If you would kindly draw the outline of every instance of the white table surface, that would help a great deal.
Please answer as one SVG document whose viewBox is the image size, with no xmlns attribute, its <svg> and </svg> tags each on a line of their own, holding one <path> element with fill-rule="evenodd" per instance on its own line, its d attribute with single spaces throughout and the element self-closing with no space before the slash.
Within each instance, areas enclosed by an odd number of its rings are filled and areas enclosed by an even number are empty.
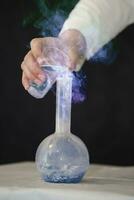
<svg viewBox="0 0 134 200">
<path fill-rule="evenodd" d="M 46 183 L 41 180 L 34 163 L 27 162 L 23 163 L 4 165 L 0 165 L 0 200 L 134 200 L 134 167 L 118 167 L 95 165 L 91 165 L 88 172 L 81 183 L 77 184 L 58 184 Z"/>
</svg>

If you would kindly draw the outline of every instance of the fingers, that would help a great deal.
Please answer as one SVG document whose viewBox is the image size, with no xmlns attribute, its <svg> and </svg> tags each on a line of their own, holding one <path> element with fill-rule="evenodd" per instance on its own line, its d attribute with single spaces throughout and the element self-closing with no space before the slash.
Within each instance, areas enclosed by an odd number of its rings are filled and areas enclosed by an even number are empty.
<svg viewBox="0 0 134 200">
<path fill-rule="evenodd" d="M 36 79 L 36 75 L 35 77 L 34 74 L 29 70 L 29 66 L 27 66 L 27 64 L 23 61 L 21 65 L 21 67 L 23 71 L 25 74 L 25 76 L 29 79 L 27 80 L 32 80 Z"/>
<path fill-rule="evenodd" d="M 43 44 L 43 39 L 41 38 L 37 38 L 39 39 L 33 39 L 31 42 L 31 51 L 28 52 L 24 59 L 24 60 L 21 65 L 21 69 L 23 70 L 22 79 L 22 83 L 25 89 L 28 90 L 29 86 L 29 82 L 32 81 L 33 81 L 37 84 L 41 84 L 45 79 L 45 75 L 40 66 L 38 62 L 37 63 L 37 58 L 40 57 L 41 57 Z"/>
<path fill-rule="evenodd" d="M 41 38 L 36 38 L 32 40 L 30 44 L 31 46 L 31 51 L 35 59 L 36 57 L 36 59 L 41 56 L 43 48 L 43 39 Z"/>
<path fill-rule="evenodd" d="M 40 58 L 42 53 L 43 39 L 39 38 L 37 39 L 33 39 L 31 42 L 31 51 L 28 52 L 24 59 L 24 60 L 21 65 L 21 69 L 23 70 L 22 81 L 22 83 L 25 89 L 27 90 L 29 86 L 29 82 L 32 81 L 33 81 L 37 84 L 41 84 L 45 79 L 45 75 L 40 66 L 38 62 L 37 63 L 37 59 L 39 56 Z"/>
<path fill-rule="evenodd" d="M 31 51 L 29 52 L 28 53 L 25 57 L 24 60 L 24 62 L 31 73 L 36 77 L 40 74 L 42 74 L 42 71 L 40 66 L 34 57 Z M 25 70 L 25 67 L 22 69 Z"/>
<path fill-rule="evenodd" d="M 31 68 L 31 70 L 28 64 L 27 66 L 27 64 L 24 60 L 21 65 L 21 67 L 23 71 L 25 74 L 25 75 L 29 81 L 33 81 L 38 84 L 41 84 L 45 79 L 45 75 L 41 70 L 41 73 L 37 74 L 34 72 L 33 73 L 34 69 Z"/>
<path fill-rule="evenodd" d="M 33 80 L 35 83 L 40 84 L 45 80 L 45 76 L 42 70 L 41 69 L 41 68 L 33 56 L 31 52 L 31 51 L 25 56 L 24 60 L 21 65 L 21 68 L 25 74 L 25 76 L 26 76 L 28 80 Z"/>
</svg>

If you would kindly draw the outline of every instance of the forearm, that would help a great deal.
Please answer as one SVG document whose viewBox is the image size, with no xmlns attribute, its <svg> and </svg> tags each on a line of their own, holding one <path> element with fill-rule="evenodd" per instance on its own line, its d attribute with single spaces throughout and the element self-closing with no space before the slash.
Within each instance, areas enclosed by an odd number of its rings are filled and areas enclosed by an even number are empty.
<svg viewBox="0 0 134 200">
<path fill-rule="evenodd" d="M 64 24 L 60 34 L 67 30 L 71 29 L 75 29 L 81 32 L 85 38 L 87 46 L 86 57 L 88 59 L 94 55 L 100 48 L 112 39 L 120 32 L 130 24 L 134 22 L 134 0 L 84 0 L 80 0 L 73 10 L 70 14 L 69 18 L 66 20 Z"/>
</svg>

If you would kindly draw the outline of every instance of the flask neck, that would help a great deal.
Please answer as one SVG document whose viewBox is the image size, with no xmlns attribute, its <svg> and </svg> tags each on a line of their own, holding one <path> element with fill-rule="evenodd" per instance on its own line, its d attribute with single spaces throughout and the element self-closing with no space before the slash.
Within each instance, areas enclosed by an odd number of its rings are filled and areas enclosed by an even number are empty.
<svg viewBox="0 0 134 200">
<path fill-rule="evenodd" d="M 67 73 L 63 76 L 57 78 L 57 83 L 56 100 L 56 133 L 59 134 L 66 134 L 70 133 L 71 119 L 71 109 L 72 91 L 72 76 L 70 74 L 72 73 L 68 72 L 70 73 Z"/>
</svg>

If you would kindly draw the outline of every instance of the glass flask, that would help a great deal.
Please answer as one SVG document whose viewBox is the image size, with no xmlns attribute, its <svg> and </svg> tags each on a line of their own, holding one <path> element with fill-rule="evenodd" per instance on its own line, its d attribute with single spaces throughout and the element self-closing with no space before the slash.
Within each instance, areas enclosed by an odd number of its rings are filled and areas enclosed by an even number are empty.
<svg viewBox="0 0 134 200">
<path fill-rule="evenodd" d="M 56 130 L 54 134 L 52 134 L 42 141 L 37 150 L 36 155 L 36 162 L 37 168 L 40 173 L 43 180 L 47 182 L 56 183 L 76 183 L 80 182 L 89 167 L 89 156 L 88 151 L 84 143 L 77 137 L 70 132 L 71 107 L 72 91 L 72 73 L 68 71 L 68 72 L 58 76 L 57 80 L 56 103 Z"/>
<path fill-rule="evenodd" d="M 67 68 L 63 66 L 67 66 L 68 61 L 69 63 L 69 59 L 68 57 L 64 52 L 59 49 L 55 47 L 45 47 L 40 58 L 39 59 L 39 65 L 41 61 L 41 68 L 44 73 L 45 77 L 45 81 L 41 84 L 37 84 L 33 81 L 30 82 L 30 86 L 28 90 L 29 94 L 36 98 L 43 98 L 51 88 L 52 86 L 56 81 L 56 79 L 59 74 L 63 74 L 67 69 Z"/>
</svg>

